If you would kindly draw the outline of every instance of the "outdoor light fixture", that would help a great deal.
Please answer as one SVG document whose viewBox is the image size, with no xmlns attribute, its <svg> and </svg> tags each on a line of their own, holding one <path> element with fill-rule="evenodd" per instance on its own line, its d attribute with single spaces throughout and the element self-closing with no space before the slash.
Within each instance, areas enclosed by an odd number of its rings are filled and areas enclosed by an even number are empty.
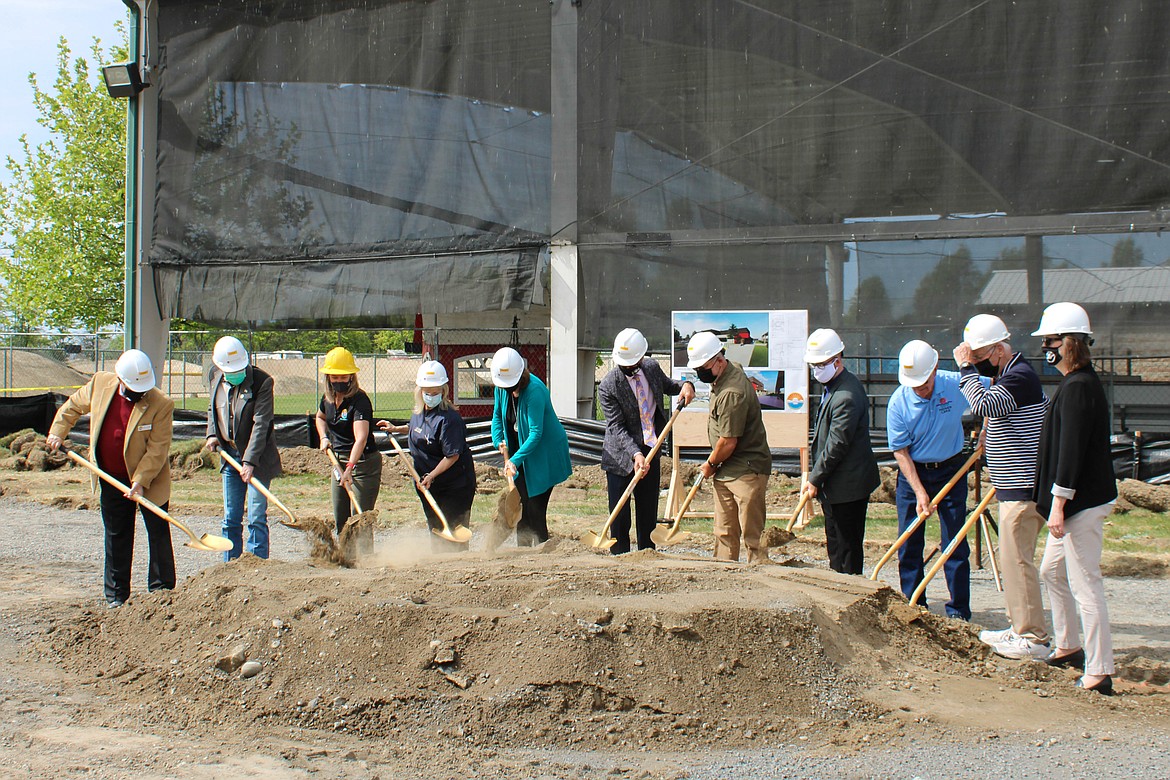
<svg viewBox="0 0 1170 780">
<path fill-rule="evenodd" d="M 112 98 L 133 97 L 150 85 L 142 80 L 137 62 L 132 61 L 105 66 L 101 69 L 108 93 Z"/>
</svg>

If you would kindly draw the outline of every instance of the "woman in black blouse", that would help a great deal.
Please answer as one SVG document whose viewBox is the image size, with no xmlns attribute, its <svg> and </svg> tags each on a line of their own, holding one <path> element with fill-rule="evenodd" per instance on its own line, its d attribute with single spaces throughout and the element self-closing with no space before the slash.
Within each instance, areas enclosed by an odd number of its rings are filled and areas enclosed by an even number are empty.
<svg viewBox="0 0 1170 780">
<path fill-rule="evenodd" d="M 1051 666 L 1084 668 L 1077 685 L 1107 695 L 1113 694 L 1112 675 L 1115 671 L 1108 612 L 1100 569 L 1104 521 L 1110 514 L 1117 495 L 1110 449 L 1109 407 L 1101 382 L 1090 362 L 1091 329 L 1087 313 L 1078 304 L 1065 302 L 1048 306 L 1034 335 L 1042 337 L 1045 360 L 1064 375 L 1046 412 L 1041 434 L 1034 498 L 1039 512 L 1046 517 L 1049 533 L 1040 573 L 1047 586 L 1051 605 L 1055 647 L 1046 661 Z M 1083 647 L 1079 629 L 1084 628 Z"/>
<path fill-rule="evenodd" d="M 357 375 L 358 369 L 352 353 L 342 347 L 337 347 L 328 352 L 321 372 L 326 379 L 324 391 L 315 420 L 322 450 L 333 448 L 343 468 L 339 481 L 332 481 L 331 494 L 336 525 L 339 535 L 352 512 L 350 499 L 344 487 L 352 487 L 362 512 L 372 510 L 379 494 L 381 473 L 381 457 L 370 435 L 373 409 L 369 396 L 358 386 Z"/>
</svg>

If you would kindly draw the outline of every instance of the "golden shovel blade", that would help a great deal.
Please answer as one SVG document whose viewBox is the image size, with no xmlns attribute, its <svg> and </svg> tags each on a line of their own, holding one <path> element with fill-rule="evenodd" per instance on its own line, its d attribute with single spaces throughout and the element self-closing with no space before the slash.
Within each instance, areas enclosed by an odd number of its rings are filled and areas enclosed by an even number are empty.
<svg viewBox="0 0 1170 780">
<path fill-rule="evenodd" d="M 607 536 L 602 536 L 592 531 L 588 531 L 578 538 L 581 543 L 597 549 L 611 549 L 616 543 L 617 539 Z"/>
<path fill-rule="evenodd" d="M 468 543 L 473 536 L 473 531 L 463 526 L 457 525 L 452 527 L 449 534 L 442 529 L 431 529 L 433 534 L 449 541 L 462 544 Z"/>
<path fill-rule="evenodd" d="M 516 527 L 522 515 L 521 497 L 518 489 L 513 485 L 504 489 L 499 496 L 497 510 L 497 521 L 511 529 Z"/>
<path fill-rule="evenodd" d="M 196 546 L 196 542 L 192 541 L 186 545 L 196 549 L 203 549 L 209 551 L 230 551 L 233 546 L 232 542 L 225 537 L 208 534 L 203 534 L 198 540 L 199 547 Z"/>
</svg>

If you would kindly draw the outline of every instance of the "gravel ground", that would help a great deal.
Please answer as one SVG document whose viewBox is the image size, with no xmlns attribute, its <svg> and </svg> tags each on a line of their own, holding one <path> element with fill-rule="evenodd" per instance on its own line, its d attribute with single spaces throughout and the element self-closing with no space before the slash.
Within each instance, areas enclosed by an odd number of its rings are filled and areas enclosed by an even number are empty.
<svg viewBox="0 0 1170 780">
<path fill-rule="evenodd" d="M 1032 732 L 986 731 L 967 733 L 940 727 L 929 736 L 893 749 L 885 745 L 831 756 L 825 748 L 806 751 L 785 748 L 687 755 L 574 753 L 570 751 L 533 751 L 523 754 L 537 761 L 597 769 L 619 761 L 626 767 L 641 762 L 650 776 L 708 780 L 738 778 L 910 778 L 1002 777 L 1023 778 L 1076 777 L 1107 778 L 1164 778 L 1170 776 L 1170 739 L 1165 728 L 1129 722 L 1118 713 L 1102 707 L 1100 717 L 1076 734 L 1046 734 L 1041 723 Z M 102 535 L 100 517 L 96 511 L 66 511 L 3 496 L 0 500 L 0 532 L 6 540 L 0 566 L 37 574 L 5 585 L 11 595 L 38 597 L 40 576 L 53 576 L 56 586 L 101 600 Z M 1170 660 L 1170 612 L 1165 607 L 1170 591 L 1170 580 L 1107 578 L 1106 587 L 1116 648 L 1120 652 L 1140 648 L 1150 655 Z M 995 590 L 989 569 L 972 573 L 972 597 L 976 623 L 997 628 L 1004 626 L 1001 596 Z M 299 533 L 274 525 L 271 534 L 272 557 L 294 561 L 305 556 L 306 546 Z M 176 547 L 179 581 L 218 561 L 217 555 Z M 145 533 L 138 527 L 133 587 L 137 591 L 144 586 L 146 558 Z M 217 532 L 218 519 L 183 517 L 196 533 Z M 930 590 L 934 611 L 941 611 L 946 591 L 941 575 Z M 887 566 L 881 578 L 893 586 L 897 566 Z M 4 631 L 12 630 L 9 621 L 4 621 Z"/>
</svg>

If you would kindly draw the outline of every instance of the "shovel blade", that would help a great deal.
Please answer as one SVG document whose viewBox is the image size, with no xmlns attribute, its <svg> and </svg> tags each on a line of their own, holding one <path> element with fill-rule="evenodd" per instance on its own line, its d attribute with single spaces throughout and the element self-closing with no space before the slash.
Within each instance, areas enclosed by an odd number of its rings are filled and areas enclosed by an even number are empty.
<svg viewBox="0 0 1170 780">
<path fill-rule="evenodd" d="M 669 527 L 658 527 L 653 530 L 651 534 L 652 541 L 657 545 L 668 545 L 676 543 L 686 538 L 686 532 L 680 531 L 679 527 L 673 525 Z"/>
<path fill-rule="evenodd" d="M 511 529 L 515 528 L 519 521 L 522 513 L 521 498 L 518 490 L 513 486 L 504 490 L 500 495 L 498 503 L 496 521 Z"/>
<path fill-rule="evenodd" d="M 231 540 L 224 537 L 208 534 L 203 534 L 199 539 L 199 543 L 209 550 L 214 551 L 230 551 L 233 546 Z"/>
<path fill-rule="evenodd" d="M 588 531 L 579 538 L 581 543 L 597 549 L 611 549 L 616 543 L 617 539 L 606 536 L 602 536 L 591 531 Z"/>
<path fill-rule="evenodd" d="M 473 535 L 471 530 L 463 526 L 454 526 L 449 533 L 441 529 L 432 529 L 433 534 L 448 541 L 456 543 L 465 544 L 469 542 Z"/>
</svg>

